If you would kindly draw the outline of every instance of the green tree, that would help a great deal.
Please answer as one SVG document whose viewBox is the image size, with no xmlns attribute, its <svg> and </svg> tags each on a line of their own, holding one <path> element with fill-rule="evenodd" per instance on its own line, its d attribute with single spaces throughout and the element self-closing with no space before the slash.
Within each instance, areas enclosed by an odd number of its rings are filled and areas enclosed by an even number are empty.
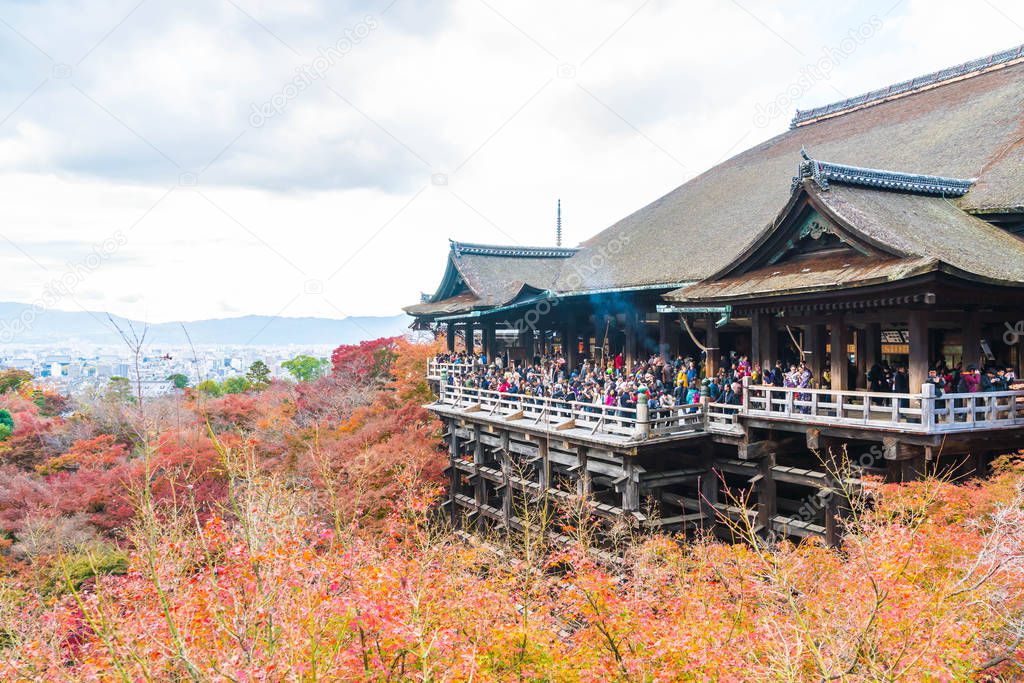
<svg viewBox="0 0 1024 683">
<path fill-rule="evenodd" d="M 33 379 L 33 375 L 29 372 L 23 370 L 11 369 L 0 371 L 0 394 L 4 394 L 16 390 L 26 383 Z"/>
<path fill-rule="evenodd" d="M 109 379 L 106 391 L 106 398 L 111 401 L 121 403 L 134 403 L 136 399 L 133 394 L 130 380 L 126 377 L 120 376 L 113 376 Z"/>
<path fill-rule="evenodd" d="M 14 427 L 14 421 L 9 411 L 5 409 L 0 409 L 0 441 L 5 441 L 13 433 Z"/>
<path fill-rule="evenodd" d="M 270 369 L 263 360 L 256 360 L 249 367 L 246 377 L 253 388 L 257 390 L 261 390 L 265 388 L 269 385 L 271 378 Z"/>
<path fill-rule="evenodd" d="M 328 360 L 324 358 L 317 358 L 306 355 L 298 355 L 293 359 L 283 362 L 282 367 L 286 369 L 295 379 L 301 382 L 305 382 L 312 381 L 321 377 L 324 373 L 326 368 L 329 364 Z"/>
<path fill-rule="evenodd" d="M 222 391 L 226 394 L 236 394 L 245 392 L 252 388 L 252 385 L 246 376 L 234 376 L 226 379 L 222 385 Z"/>
<path fill-rule="evenodd" d="M 168 376 L 165 380 L 172 382 L 176 389 L 184 389 L 189 386 L 189 381 L 186 375 L 179 373 L 175 373 Z"/>
<path fill-rule="evenodd" d="M 196 385 L 196 390 L 203 394 L 212 397 L 219 397 L 223 395 L 223 389 L 220 384 L 213 380 L 206 380 Z"/>
</svg>

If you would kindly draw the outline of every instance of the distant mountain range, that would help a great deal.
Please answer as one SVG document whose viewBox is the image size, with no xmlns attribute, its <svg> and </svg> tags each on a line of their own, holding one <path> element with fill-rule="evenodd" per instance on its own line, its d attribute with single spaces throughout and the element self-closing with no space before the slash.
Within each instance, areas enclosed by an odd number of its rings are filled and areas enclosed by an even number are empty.
<svg viewBox="0 0 1024 683">
<path fill-rule="evenodd" d="M 349 344 L 381 337 L 406 334 L 412 319 L 403 314 L 389 317 L 351 317 L 340 319 L 309 317 L 282 317 L 253 315 L 231 318 L 149 324 L 146 340 L 152 345 L 183 346 L 188 344 L 183 325 L 194 345 L 251 345 L 256 346 Z M 122 341 L 104 313 L 49 310 L 41 312 L 24 304 L 0 301 L 0 345 L 89 343 L 99 345 L 118 344 Z M 113 316 L 118 325 L 126 329 L 129 322 L 140 332 L 145 323 Z M 34 316 L 27 315 L 25 311 L 36 311 Z"/>
</svg>

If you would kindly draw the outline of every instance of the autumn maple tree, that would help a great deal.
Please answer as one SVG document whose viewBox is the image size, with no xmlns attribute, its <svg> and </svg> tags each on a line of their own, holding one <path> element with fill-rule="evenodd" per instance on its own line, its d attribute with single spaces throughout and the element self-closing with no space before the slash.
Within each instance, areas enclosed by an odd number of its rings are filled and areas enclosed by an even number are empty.
<svg viewBox="0 0 1024 683">
<path fill-rule="evenodd" d="M 953 482 L 934 478 L 902 486 L 866 481 L 872 502 L 855 510 L 839 550 L 815 541 L 766 543 L 739 524 L 732 530 L 738 542 L 638 534 L 623 542 L 621 559 L 611 562 L 591 545 L 586 515 L 559 530 L 573 542 L 557 545 L 527 531 L 467 538 L 444 525 L 437 513 L 445 481 L 440 425 L 422 406 L 431 399 L 423 369 L 438 347 L 391 339 L 336 349 L 329 375 L 298 383 L 270 382 L 262 390 L 220 395 L 188 390 L 140 406 L 102 393 L 50 413 L 20 389 L 0 398 L 15 423 L 10 438 L 0 445 L 0 559 L 6 578 L 0 589 L 0 680 L 694 681 L 717 680 L 1014 680 L 1024 674 L 1024 458 L 1012 453 L 998 460 L 989 479 Z"/>
</svg>

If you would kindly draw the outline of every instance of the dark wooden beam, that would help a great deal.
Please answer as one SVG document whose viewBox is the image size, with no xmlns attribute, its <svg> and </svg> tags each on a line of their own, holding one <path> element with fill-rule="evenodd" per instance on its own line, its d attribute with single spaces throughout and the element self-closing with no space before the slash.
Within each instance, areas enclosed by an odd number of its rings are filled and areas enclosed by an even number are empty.
<svg viewBox="0 0 1024 683">
<path fill-rule="evenodd" d="M 659 339 L 659 354 L 664 361 L 668 362 L 673 354 L 673 346 L 672 339 L 674 335 L 678 339 L 678 334 L 673 335 L 673 322 L 675 318 L 675 314 L 665 313 L 659 313 L 658 317 Z"/>
<path fill-rule="evenodd" d="M 868 337 L 866 328 L 857 328 L 855 332 L 855 363 L 856 369 L 854 386 L 858 389 L 864 389 L 868 386 L 866 377 L 869 366 L 867 365 L 868 345 Z"/>
<path fill-rule="evenodd" d="M 825 366 L 827 335 L 827 327 L 819 322 L 805 326 L 805 350 L 810 352 L 807 361 L 808 367 L 812 374 L 816 386 L 820 386 Z"/>
<path fill-rule="evenodd" d="M 465 349 L 467 353 L 472 354 L 475 352 L 475 330 L 473 322 L 467 322 L 465 325 Z"/>
<path fill-rule="evenodd" d="M 569 368 L 576 368 L 579 363 L 579 347 L 578 330 L 576 316 L 570 312 L 563 328 L 563 344 Z"/>
<path fill-rule="evenodd" d="M 965 312 L 962 334 L 962 361 L 964 369 L 973 364 L 982 367 L 981 334 L 981 315 L 977 309 L 972 309 Z"/>
<path fill-rule="evenodd" d="M 864 332 L 866 337 L 864 346 L 865 360 L 864 362 L 865 372 L 869 371 L 871 367 L 881 362 L 882 348 L 882 335 L 881 324 L 876 322 L 872 322 L 865 325 Z"/>
<path fill-rule="evenodd" d="M 761 459 L 759 463 L 759 471 L 756 480 L 757 506 L 757 524 L 762 529 L 770 529 L 770 521 L 775 516 L 777 503 L 776 498 L 776 485 L 773 472 L 775 464 L 775 457 L 774 453 Z"/>
<path fill-rule="evenodd" d="M 929 356 L 929 332 L 930 312 L 926 309 L 911 309 L 908 318 L 910 357 L 908 370 L 909 374 L 909 388 L 911 393 L 919 393 L 928 376 Z"/>
<path fill-rule="evenodd" d="M 848 354 L 849 334 L 844 315 L 840 313 L 834 313 L 829 316 L 830 341 L 831 347 L 831 389 L 836 390 L 844 390 L 849 388 L 848 367 Z"/>
<path fill-rule="evenodd" d="M 638 315 L 636 309 L 630 309 L 625 312 L 625 326 L 624 359 L 626 367 L 629 371 L 632 371 L 638 359 Z"/>
<path fill-rule="evenodd" d="M 459 455 L 458 450 L 458 437 L 454 425 L 452 425 L 449 438 L 449 455 L 450 459 L 449 468 L 449 503 L 450 521 L 454 526 L 458 520 L 456 500 L 458 480 L 459 476 L 458 471 L 455 465 Z"/>
<path fill-rule="evenodd" d="M 719 347 L 719 338 L 718 329 L 715 325 L 715 320 L 709 318 L 706 322 L 706 336 L 705 345 L 707 349 L 705 369 L 706 376 L 711 377 L 717 374 L 719 361 L 721 350 Z"/>
</svg>

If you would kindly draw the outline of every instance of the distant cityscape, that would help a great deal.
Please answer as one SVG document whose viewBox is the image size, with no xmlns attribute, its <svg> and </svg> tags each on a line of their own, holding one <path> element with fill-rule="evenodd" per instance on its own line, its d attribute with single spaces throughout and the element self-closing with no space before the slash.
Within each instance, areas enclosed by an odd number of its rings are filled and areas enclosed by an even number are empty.
<svg viewBox="0 0 1024 683">
<path fill-rule="evenodd" d="M 138 373 L 144 395 L 157 396 L 176 390 L 169 377 L 176 374 L 185 375 L 192 386 L 208 379 L 219 383 L 231 377 L 245 375 L 251 364 L 260 359 L 266 364 L 275 378 L 288 378 L 289 374 L 282 366 L 283 362 L 302 354 L 328 359 L 334 347 L 330 345 L 245 346 L 211 345 L 197 348 L 153 345 L 146 348 L 140 360 Z M 124 345 L 87 347 L 64 345 L 32 345 L 0 347 L 0 369 L 17 369 L 32 373 L 39 383 L 65 394 L 78 395 L 105 387 L 112 377 L 125 377 L 136 383 L 135 361 Z"/>
<path fill-rule="evenodd" d="M 41 384 L 68 395 L 78 395 L 106 387 L 114 376 L 127 378 L 147 396 L 156 396 L 176 390 L 170 377 L 183 374 L 192 386 L 206 381 L 221 383 L 233 377 L 244 376 L 254 361 L 264 361 L 273 378 L 290 378 L 290 374 L 281 364 L 300 355 L 329 359 L 333 349 L 342 344 L 354 344 L 369 339 L 413 334 L 408 327 L 411 319 L 404 315 L 352 317 L 337 319 L 249 315 L 233 318 L 151 324 L 96 312 L 39 309 L 27 304 L 0 301 L 0 369 L 26 370 Z M 122 339 L 119 331 L 146 332 L 137 378 L 134 357 Z"/>
</svg>

